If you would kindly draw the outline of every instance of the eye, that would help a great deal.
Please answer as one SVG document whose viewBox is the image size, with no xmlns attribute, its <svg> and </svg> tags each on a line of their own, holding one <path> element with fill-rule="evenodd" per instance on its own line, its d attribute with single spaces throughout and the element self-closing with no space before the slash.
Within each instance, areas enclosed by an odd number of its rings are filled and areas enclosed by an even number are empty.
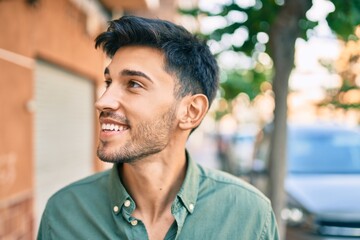
<svg viewBox="0 0 360 240">
<path fill-rule="evenodd" d="M 140 83 L 136 81 L 130 80 L 128 84 L 129 87 L 132 88 L 142 88 L 143 87 Z"/>
</svg>

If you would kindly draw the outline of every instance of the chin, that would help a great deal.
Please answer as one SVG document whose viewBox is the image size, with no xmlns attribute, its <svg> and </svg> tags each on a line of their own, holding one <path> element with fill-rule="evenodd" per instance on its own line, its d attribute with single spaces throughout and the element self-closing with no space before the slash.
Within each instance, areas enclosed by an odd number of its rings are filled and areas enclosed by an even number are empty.
<svg viewBox="0 0 360 240">
<path fill-rule="evenodd" d="M 97 150 L 97 155 L 99 159 L 105 162 L 108 162 L 113 163 L 118 162 L 118 156 L 113 152 L 116 152 L 109 147 L 103 146 L 106 144 L 100 144 Z"/>
<path fill-rule="evenodd" d="M 116 149 L 112 149 L 108 147 L 99 147 L 97 151 L 97 154 L 98 158 L 104 162 L 113 163 L 131 163 L 136 161 L 136 158 L 131 158 L 133 157 L 125 156 L 127 155 L 118 151 L 120 150 Z"/>
</svg>

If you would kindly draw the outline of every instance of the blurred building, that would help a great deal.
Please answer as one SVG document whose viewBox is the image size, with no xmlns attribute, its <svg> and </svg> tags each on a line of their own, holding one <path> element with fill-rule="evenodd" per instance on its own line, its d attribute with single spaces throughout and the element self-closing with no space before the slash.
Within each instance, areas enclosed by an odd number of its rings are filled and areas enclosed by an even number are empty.
<svg viewBox="0 0 360 240">
<path fill-rule="evenodd" d="M 97 118 L 93 105 L 103 83 L 103 73 L 105 58 L 101 51 L 94 49 L 94 39 L 98 33 L 106 28 L 108 20 L 126 14 L 165 18 L 172 21 L 176 16 L 176 0 L 56 0 L 0 0 L 0 150 L 0 239 L 34 239 L 43 209 L 49 196 L 61 187 L 71 182 L 105 168 L 96 158 Z"/>
</svg>

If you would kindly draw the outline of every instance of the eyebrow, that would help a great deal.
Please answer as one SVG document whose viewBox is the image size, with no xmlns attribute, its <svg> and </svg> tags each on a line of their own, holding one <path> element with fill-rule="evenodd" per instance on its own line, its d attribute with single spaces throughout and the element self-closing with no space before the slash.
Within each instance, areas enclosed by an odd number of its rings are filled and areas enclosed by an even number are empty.
<svg viewBox="0 0 360 240">
<path fill-rule="evenodd" d="M 153 82 L 151 78 L 147 75 L 144 73 L 140 71 L 127 69 L 122 70 L 119 74 L 121 76 L 137 76 L 142 77 L 152 82 Z M 110 74 L 110 71 L 108 67 L 106 67 L 104 71 L 104 75 L 109 74 Z"/>
</svg>

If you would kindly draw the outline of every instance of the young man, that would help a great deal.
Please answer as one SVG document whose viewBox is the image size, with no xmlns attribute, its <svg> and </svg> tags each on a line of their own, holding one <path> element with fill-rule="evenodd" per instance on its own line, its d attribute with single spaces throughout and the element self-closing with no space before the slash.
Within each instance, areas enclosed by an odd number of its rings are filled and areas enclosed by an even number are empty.
<svg viewBox="0 0 360 240">
<path fill-rule="evenodd" d="M 200 41 L 183 28 L 166 21 L 129 16 L 125 16 L 111 22 L 107 31 L 99 35 L 96 40 L 96 47 L 102 47 L 111 60 L 104 73 L 107 88 L 95 105 L 98 110 L 101 129 L 97 153 L 101 160 L 114 163 L 112 170 L 96 174 L 66 187 L 51 197 L 44 212 L 39 232 L 38 239 L 194 239 L 278 239 L 276 224 L 270 202 L 258 191 L 237 178 L 222 172 L 203 168 L 195 163 L 186 152 L 185 145 L 189 135 L 201 122 L 216 94 L 218 83 L 218 67 L 206 44 Z"/>
</svg>

